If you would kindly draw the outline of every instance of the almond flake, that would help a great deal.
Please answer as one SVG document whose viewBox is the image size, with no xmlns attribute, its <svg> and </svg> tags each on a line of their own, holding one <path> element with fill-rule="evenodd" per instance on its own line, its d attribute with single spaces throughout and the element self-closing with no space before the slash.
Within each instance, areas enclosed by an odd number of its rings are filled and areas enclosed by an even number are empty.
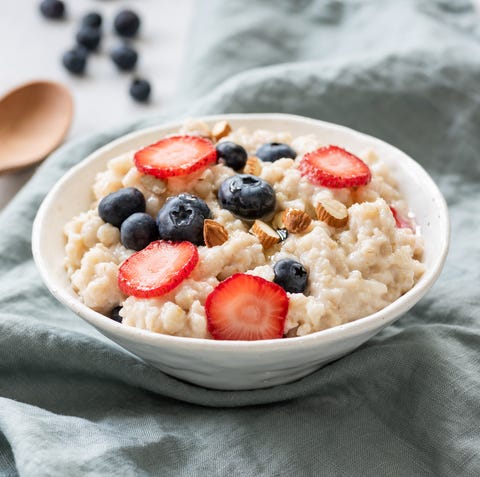
<svg viewBox="0 0 480 477">
<path fill-rule="evenodd" d="M 348 220 L 348 211 L 346 206 L 342 203 L 334 199 L 321 199 L 315 208 L 318 219 L 323 221 L 329 225 L 333 227 L 342 227 L 347 224 Z"/>
<path fill-rule="evenodd" d="M 204 220 L 203 232 L 204 240 L 207 247 L 210 248 L 219 245 L 221 245 L 227 241 L 228 237 L 228 233 L 224 227 L 219 223 L 213 220 L 209 219 Z"/>
<path fill-rule="evenodd" d="M 274 245 L 280 241 L 280 236 L 268 225 L 264 222 L 256 219 L 253 225 L 250 230 L 250 232 L 257 236 L 263 247 L 265 249 L 269 248 Z"/>
<path fill-rule="evenodd" d="M 230 125 L 227 121 L 223 120 L 216 123 L 213 127 L 211 131 L 211 134 L 213 138 L 217 141 L 226 136 L 232 131 L 232 129 Z"/>
<path fill-rule="evenodd" d="M 254 156 L 250 156 L 247 160 L 246 164 L 243 171 L 245 174 L 249 174 L 257 176 L 260 175 L 262 169 L 261 168 L 260 163 L 257 157 Z"/>
<path fill-rule="evenodd" d="M 311 217 L 305 212 L 299 209 L 287 208 L 283 213 L 282 219 L 285 227 L 290 233 L 300 233 L 306 230 L 310 225 L 312 221 Z"/>
</svg>

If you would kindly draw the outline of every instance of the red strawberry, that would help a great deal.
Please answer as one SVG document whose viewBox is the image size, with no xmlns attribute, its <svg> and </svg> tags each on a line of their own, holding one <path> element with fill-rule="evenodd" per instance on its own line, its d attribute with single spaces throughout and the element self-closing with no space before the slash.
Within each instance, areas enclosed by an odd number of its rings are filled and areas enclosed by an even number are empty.
<svg viewBox="0 0 480 477">
<path fill-rule="evenodd" d="M 284 289 L 276 284 L 256 276 L 238 273 L 233 275 L 218 285 L 207 297 L 205 306 L 208 330 L 215 339 L 226 340 L 259 340 L 279 338 L 283 337 L 284 325 L 288 309 L 288 298 Z"/>
<path fill-rule="evenodd" d="M 331 146 L 320 148 L 304 155 L 299 165 L 299 169 L 302 175 L 307 177 L 313 184 L 331 188 L 336 188 L 351 187 L 365 185 L 371 180 L 371 172 L 369 168 L 361 159 L 341 147 L 329 145 Z"/>
<path fill-rule="evenodd" d="M 134 160 L 136 167 L 140 172 L 160 178 L 166 178 L 174 176 L 181 176 L 190 174 L 216 161 L 217 157 L 216 150 L 211 142 L 204 138 L 197 136 L 191 136 L 185 135 L 168 137 L 146 147 L 135 153 Z"/>
<path fill-rule="evenodd" d="M 393 216 L 395 220 L 396 226 L 399 228 L 410 228 L 413 232 L 414 230 L 415 232 L 414 227 L 410 221 L 401 216 L 395 208 L 391 206 L 389 206 Z"/>
<path fill-rule="evenodd" d="M 180 284 L 191 273 L 198 261 L 198 250 L 190 241 L 175 242 L 159 240 L 151 243 L 144 249 L 135 253 L 123 262 L 119 269 L 118 278 L 118 284 L 121 291 L 127 295 L 132 295 L 139 298 L 147 298 L 160 296 L 170 291 Z"/>
</svg>

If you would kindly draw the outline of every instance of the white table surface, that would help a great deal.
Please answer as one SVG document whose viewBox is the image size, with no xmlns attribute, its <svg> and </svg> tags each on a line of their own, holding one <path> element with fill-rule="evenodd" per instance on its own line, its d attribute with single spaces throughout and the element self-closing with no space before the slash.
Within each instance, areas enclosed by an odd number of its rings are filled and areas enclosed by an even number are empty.
<svg viewBox="0 0 480 477">
<path fill-rule="evenodd" d="M 19 84 L 36 79 L 47 79 L 59 81 L 67 85 L 73 94 L 75 106 L 74 118 L 66 140 L 156 113 L 166 108 L 175 92 L 178 76 L 186 48 L 188 32 L 195 0 L 64 0 L 68 10 L 67 19 L 60 21 L 43 19 L 38 10 L 39 0 L 2 0 L 0 19 L 0 96 Z M 109 57 L 107 51 L 120 40 L 111 30 L 115 12 L 127 7 L 133 9 L 141 16 L 142 22 L 140 36 L 133 42 L 139 53 L 137 74 L 148 79 L 152 85 L 152 101 L 147 105 L 136 103 L 129 96 L 128 89 L 133 73 L 118 73 Z M 74 45 L 74 38 L 82 15 L 89 11 L 97 11 L 104 16 L 103 38 L 100 52 L 90 56 L 86 74 L 83 78 L 72 76 L 61 65 L 62 53 Z M 0 211 L 34 172 L 34 167 L 20 172 L 0 176 Z"/>
</svg>

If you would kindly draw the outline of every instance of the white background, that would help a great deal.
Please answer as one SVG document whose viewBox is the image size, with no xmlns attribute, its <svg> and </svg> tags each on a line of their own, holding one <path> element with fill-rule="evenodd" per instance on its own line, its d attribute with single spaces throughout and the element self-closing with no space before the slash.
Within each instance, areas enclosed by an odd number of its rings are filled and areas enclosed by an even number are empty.
<svg viewBox="0 0 480 477">
<path fill-rule="evenodd" d="M 36 79 L 46 79 L 60 81 L 69 87 L 74 98 L 74 119 L 66 140 L 101 130 L 159 112 L 167 107 L 174 94 L 186 48 L 187 38 L 195 0 L 64 0 L 67 8 L 66 20 L 57 21 L 44 19 L 39 12 L 39 0 L 1 0 L 0 23 L 0 96 L 19 84 Z M 113 33 L 112 25 L 115 12 L 127 7 L 136 11 L 141 17 L 142 22 L 139 37 L 132 42 L 140 55 L 136 74 L 149 80 L 152 85 L 152 101 L 146 105 L 136 103 L 129 97 L 128 90 L 133 74 L 118 72 L 109 57 L 108 51 L 121 40 Z M 71 76 L 61 65 L 61 54 L 75 44 L 75 35 L 82 16 L 89 11 L 97 11 L 103 15 L 103 36 L 100 52 L 90 55 L 85 77 Z M 33 168 L 24 171 L 0 176 L 0 210 L 33 173 Z"/>
</svg>

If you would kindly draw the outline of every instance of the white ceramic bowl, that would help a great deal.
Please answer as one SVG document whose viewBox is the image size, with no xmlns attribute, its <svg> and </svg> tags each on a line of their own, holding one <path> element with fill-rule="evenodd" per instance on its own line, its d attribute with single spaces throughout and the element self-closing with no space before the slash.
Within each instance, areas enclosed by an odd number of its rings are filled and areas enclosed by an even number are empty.
<svg viewBox="0 0 480 477">
<path fill-rule="evenodd" d="M 355 153 L 371 146 L 393 171 L 398 180 L 400 189 L 414 212 L 424 238 L 426 272 L 412 289 L 381 311 L 349 323 L 302 337 L 286 339 L 258 341 L 220 341 L 169 336 L 122 325 L 86 307 L 72 290 L 63 265 L 65 244 L 62 228 L 72 217 L 89 208 L 91 201 L 91 187 L 96 173 L 105 169 L 108 160 L 122 153 L 154 142 L 163 136 L 177 131 L 181 123 L 168 124 L 138 131 L 120 138 L 99 149 L 69 171 L 51 190 L 40 207 L 33 226 L 32 246 L 34 258 L 45 284 L 57 299 L 108 337 L 126 349 L 170 375 L 210 388 L 237 390 L 267 387 L 296 380 L 316 370 L 327 363 L 352 351 L 399 317 L 414 305 L 431 287 L 439 275 L 447 253 L 449 238 L 449 225 L 447 208 L 443 197 L 431 178 L 421 166 L 401 151 L 382 141 L 341 126 L 298 116 L 278 114 L 213 115 L 201 119 L 210 124 L 225 118 L 235 128 L 244 126 L 291 132 L 293 136 L 313 133 L 326 143 L 337 144 Z"/>
</svg>

